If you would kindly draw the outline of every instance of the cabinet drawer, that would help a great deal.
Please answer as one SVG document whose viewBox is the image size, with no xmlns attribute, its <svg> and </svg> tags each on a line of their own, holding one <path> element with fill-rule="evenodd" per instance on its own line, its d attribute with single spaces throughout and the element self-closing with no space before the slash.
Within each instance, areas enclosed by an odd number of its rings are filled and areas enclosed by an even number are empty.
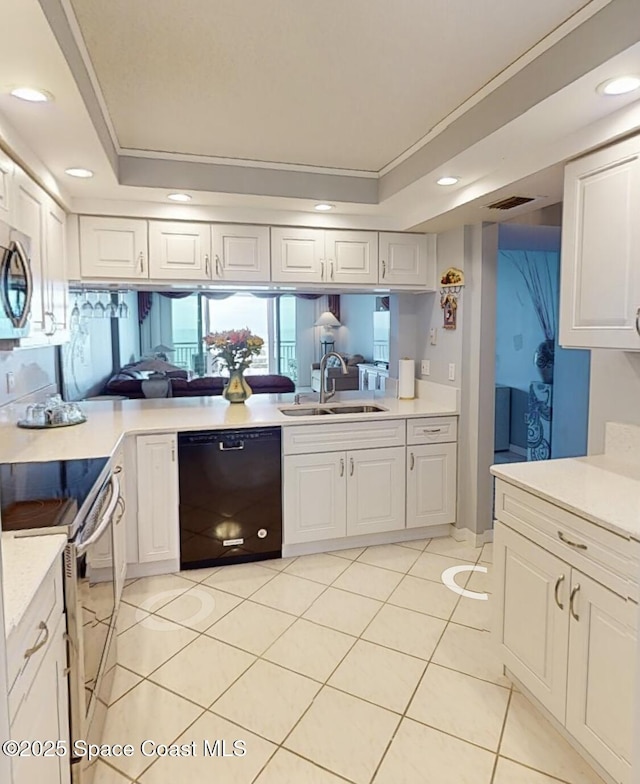
<svg viewBox="0 0 640 784">
<path fill-rule="evenodd" d="M 8 640 L 7 649 L 10 719 L 14 716 L 21 701 L 28 690 L 51 643 L 54 631 L 64 610 L 61 561 L 57 560 L 53 565 L 19 624 Z M 26 658 L 25 654 L 31 649 L 41 644 L 46 637 L 48 641 Z M 40 627 L 43 623 L 46 628 Z"/>
<path fill-rule="evenodd" d="M 405 442 L 405 419 L 392 419 L 392 420 L 343 423 L 287 427 L 283 427 L 283 451 L 285 455 L 340 451 L 393 446 L 403 446 Z"/>
<path fill-rule="evenodd" d="M 453 416 L 449 417 L 432 417 L 411 419 L 407 420 L 407 444 L 412 445 L 434 443 L 454 442 L 457 441 L 457 417 Z"/>
<path fill-rule="evenodd" d="M 638 569 L 638 553 L 632 551 L 630 540 L 617 535 L 559 507 L 500 480 L 496 480 L 495 511 L 497 518 L 566 562 L 579 569 L 621 596 L 637 600 L 638 588 L 630 579 L 632 572 Z"/>
</svg>

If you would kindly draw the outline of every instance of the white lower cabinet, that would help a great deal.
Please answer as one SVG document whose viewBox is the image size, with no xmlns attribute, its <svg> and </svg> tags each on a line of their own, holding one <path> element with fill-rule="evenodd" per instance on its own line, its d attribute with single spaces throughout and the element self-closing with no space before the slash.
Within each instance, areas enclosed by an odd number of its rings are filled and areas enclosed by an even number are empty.
<svg viewBox="0 0 640 784">
<path fill-rule="evenodd" d="M 637 641 L 635 626 L 636 604 L 627 601 L 585 575 L 573 570 L 572 575 L 572 591 L 576 591 L 570 621 L 567 700 L 566 728 L 581 744 L 617 781 L 624 782 L 629 780 L 632 745 L 633 684 Z"/>
<path fill-rule="evenodd" d="M 38 781 L 47 784 L 68 784 L 70 780 L 68 690 L 66 669 L 67 665 L 67 655 L 65 637 L 65 616 L 61 615 L 44 658 L 11 726 L 11 736 L 13 740 L 61 741 L 66 744 L 67 756 L 17 756 L 12 759 L 13 784 L 33 784 Z"/>
<path fill-rule="evenodd" d="M 351 536 L 397 530 L 405 527 L 405 449 L 401 447 L 380 448 L 382 449 L 360 450 L 345 453 L 348 466 L 347 489 L 347 535 Z"/>
<path fill-rule="evenodd" d="M 586 575 L 591 544 L 584 550 L 575 550 L 575 545 L 566 547 L 566 561 L 497 520 L 494 539 L 494 558 L 496 574 L 496 632 L 502 662 L 583 749 L 617 782 L 625 784 L 631 781 L 633 706 L 637 641 L 637 604 Z M 564 547 L 564 539 L 546 539 L 549 549 Z M 506 499 L 505 508 L 510 504 L 508 490 L 500 496 Z M 581 521 L 588 530 L 589 522 Z"/>
<path fill-rule="evenodd" d="M 178 485 L 177 440 L 175 434 L 137 436 L 137 476 L 138 494 L 137 501 L 138 563 L 145 563 L 179 558 Z"/>
<path fill-rule="evenodd" d="M 439 443 L 435 444 L 421 444 L 407 447 L 407 480 L 406 485 L 407 507 L 407 517 L 406 524 L 408 528 L 439 525 L 456 522 L 456 509 L 457 445 L 453 443 Z"/>
<path fill-rule="evenodd" d="M 298 455 L 284 457 L 284 514 L 285 544 L 291 544 L 395 530 L 404 528 L 405 516 L 404 482 L 405 456 L 403 446 L 342 452 Z"/>
<path fill-rule="evenodd" d="M 345 453 L 291 455 L 284 458 L 284 479 L 283 512 L 286 543 L 301 543 L 341 537 L 346 535 L 346 466 Z"/>
</svg>

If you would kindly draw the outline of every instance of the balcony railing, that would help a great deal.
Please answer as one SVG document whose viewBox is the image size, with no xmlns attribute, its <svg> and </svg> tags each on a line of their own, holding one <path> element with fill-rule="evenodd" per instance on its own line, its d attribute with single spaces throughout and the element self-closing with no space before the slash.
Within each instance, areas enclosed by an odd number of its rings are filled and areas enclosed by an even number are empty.
<svg viewBox="0 0 640 784">
<path fill-rule="evenodd" d="M 200 348 L 197 342 L 173 343 L 174 351 L 169 358 L 173 364 L 190 371 L 197 371 L 197 358 L 200 353 Z M 294 341 L 281 341 L 279 348 L 279 372 L 295 381 L 297 380 L 297 365 Z M 252 372 L 263 374 L 269 374 L 269 363 L 266 349 L 252 360 Z"/>
</svg>

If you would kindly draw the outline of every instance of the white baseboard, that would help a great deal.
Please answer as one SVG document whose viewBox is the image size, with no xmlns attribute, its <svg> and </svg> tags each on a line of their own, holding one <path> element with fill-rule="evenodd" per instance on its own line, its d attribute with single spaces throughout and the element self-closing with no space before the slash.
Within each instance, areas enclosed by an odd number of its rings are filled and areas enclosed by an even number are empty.
<svg viewBox="0 0 640 784">
<path fill-rule="evenodd" d="M 145 563 L 129 563 L 127 566 L 127 572 L 126 579 L 131 579 L 173 573 L 180 571 L 180 563 L 179 559 L 171 559 L 169 560 Z"/>
<path fill-rule="evenodd" d="M 479 534 L 467 528 L 458 528 L 453 523 L 450 527 L 450 536 L 459 542 L 467 542 L 476 547 L 479 547 L 485 544 L 493 541 L 493 529 L 489 529 Z"/>
<path fill-rule="evenodd" d="M 437 526 L 407 529 L 382 533 L 348 537 L 344 537 L 307 543 L 289 544 L 283 544 L 282 553 L 284 557 L 289 557 L 341 550 L 375 545 L 396 543 L 429 538 L 446 537 L 450 535 L 450 525 Z"/>
</svg>

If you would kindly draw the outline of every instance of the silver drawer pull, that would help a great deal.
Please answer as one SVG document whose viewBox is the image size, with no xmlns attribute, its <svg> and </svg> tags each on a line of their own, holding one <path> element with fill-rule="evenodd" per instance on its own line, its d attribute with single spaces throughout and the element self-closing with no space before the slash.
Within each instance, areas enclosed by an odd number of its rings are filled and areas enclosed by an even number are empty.
<svg viewBox="0 0 640 784">
<path fill-rule="evenodd" d="M 558 595 L 560 587 L 565 580 L 565 576 L 561 574 L 558 578 L 555 585 L 554 594 L 556 603 L 560 610 L 564 610 L 564 605 L 559 601 Z"/>
<path fill-rule="evenodd" d="M 411 471 L 414 469 L 415 463 L 415 456 L 413 452 L 411 452 L 410 455 L 410 469 Z"/>
<path fill-rule="evenodd" d="M 570 595 L 569 608 L 570 606 L 570 612 L 572 616 L 576 621 L 580 620 L 579 616 L 575 610 L 575 598 L 580 589 L 580 585 L 578 582 L 573 588 Z"/>
<path fill-rule="evenodd" d="M 47 626 L 45 622 L 41 621 L 39 624 L 38 629 L 45 633 L 43 638 L 33 646 L 27 649 L 24 654 L 24 658 L 27 659 L 29 658 L 44 646 L 47 642 L 49 638 L 49 631 Z"/>
<path fill-rule="evenodd" d="M 438 433 L 442 431 L 442 427 L 437 427 L 439 428 L 425 428 L 423 429 L 423 433 Z"/>
<path fill-rule="evenodd" d="M 566 538 L 562 531 L 558 531 L 558 536 L 561 541 L 566 544 L 575 548 L 583 550 L 587 550 L 588 548 L 586 544 L 574 542 Z"/>
</svg>

